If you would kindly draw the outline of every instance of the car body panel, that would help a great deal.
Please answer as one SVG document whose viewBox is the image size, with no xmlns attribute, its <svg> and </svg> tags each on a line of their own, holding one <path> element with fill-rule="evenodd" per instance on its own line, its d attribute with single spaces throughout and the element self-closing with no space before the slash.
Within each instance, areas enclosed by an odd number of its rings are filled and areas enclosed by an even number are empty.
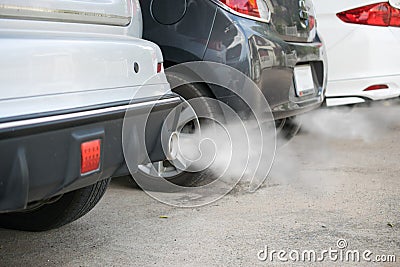
<svg viewBox="0 0 400 267">
<path fill-rule="evenodd" d="M 356 79 L 349 79 L 343 80 L 331 81 L 327 84 L 329 85 L 327 95 L 330 98 L 349 96 L 357 96 L 361 98 L 363 103 L 367 100 L 382 100 L 390 98 L 398 97 L 400 94 L 400 75 L 387 75 L 383 76 L 371 77 Z M 385 84 L 390 88 L 378 90 L 366 91 L 360 90 L 368 87 L 375 84 Z"/>
<path fill-rule="evenodd" d="M 359 0 L 345 1 L 326 1 L 314 0 L 318 21 L 318 28 L 326 44 L 329 67 L 327 91 L 327 97 L 358 96 L 365 100 L 378 100 L 400 96 L 400 90 L 399 78 L 400 74 L 400 51 L 398 48 L 400 45 L 400 28 L 363 25 L 345 23 L 338 18 L 336 14 L 343 11 L 375 3 L 379 3 L 379 1 L 363 1 Z M 375 84 L 386 84 L 390 88 L 374 91 L 362 91 Z"/>
<path fill-rule="evenodd" d="M 263 91 L 270 105 L 276 119 L 292 116 L 319 106 L 323 100 L 326 76 L 324 46 L 316 34 L 310 44 L 304 39 L 300 42 L 287 42 L 276 29 L 280 20 L 273 16 L 270 23 L 263 22 L 246 18 L 233 14 L 211 1 L 207 0 L 190 1 L 186 14 L 175 24 L 167 25 L 160 23 L 152 17 L 150 4 L 149 0 L 142 0 L 144 27 L 143 37 L 158 44 L 162 50 L 166 61 L 170 65 L 191 61 L 211 61 L 226 64 L 240 71 L 250 77 Z M 308 64 L 319 65 L 318 69 L 313 67 L 315 75 L 315 94 L 309 97 L 301 98 L 295 96 L 293 80 L 293 71 L 295 64 Z M 235 98 L 234 94 L 229 95 L 214 86 L 209 87 L 217 98 L 232 105 L 231 98 Z M 197 16 L 202 18 L 201 25 L 195 15 L 186 16 L 190 9 L 201 6 Z M 187 28 L 191 30 L 190 34 L 179 32 L 178 28 Z M 273 1 L 275 6 L 283 3 L 280 1 Z M 268 52 L 268 57 L 264 56 L 266 48 Z M 198 11 L 194 9 L 191 14 Z"/>
<path fill-rule="evenodd" d="M 60 108 L 65 109 L 108 102 L 113 102 L 132 98 L 137 90 L 152 76 L 156 74 L 157 63 L 162 61 L 156 52 L 158 48 L 152 43 L 140 39 L 126 38 L 114 38 L 74 36 L 61 36 L 56 39 L 51 36 L 31 35 L 27 32 L 20 35 L 1 33 L 2 39 L 0 46 L 0 77 L 1 83 L 0 108 L 0 118 L 21 115 L 27 112 L 35 113 L 49 111 Z M 160 88 L 150 86 L 145 97 L 151 97 L 159 94 Z M 167 85 L 165 77 L 160 76 L 159 84 Z M 134 72 L 134 63 L 139 64 L 139 73 Z M 26 109 L 22 110 L 18 107 L 23 103 Z"/>
<path fill-rule="evenodd" d="M 0 213 L 23 210 L 35 201 L 44 201 L 51 198 L 89 185 L 112 176 L 129 175 L 124 156 L 122 145 L 122 134 L 125 112 L 129 109 L 132 128 L 131 132 L 134 137 L 131 145 L 127 146 L 133 150 L 129 164 L 130 168 L 145 163 L 150 159 L 156 161 L 165 157 L 162 147 L 157 145 L 160 138 L 160 130 L 163 125 L 164 119 L 174 107 L 181 102 L 179 97 L 172 95 L 162 100 L 157 97 L 131 103 L 127 102 L 112 105 L 112 108 L 90 107 L 92 110 L 56 115 L 32 119 L 19 120 L 7 123 L 0 123 L 0 157 L 1 161 L 0 176 Z M 80 143 L 94 139 L 100 139 L 102 150 L 99 170 L 87 174 L 81 174 L 80 168 L 81 162 Z M 147 118 L 148 107 L 155 107 Z M 146 132 L 146 139 L 144 135 L 144 127 L 150 127 Z"/>
<path fill-rule="evenodd" d="M 221 59 L 220 63 L 226 64 L 239 70 L 251 78 L 260 88 L 263 92 L 276 118 L 285 117 L 298 112 L 303 108 L 300 102 L 309 100 L 313 101 L 317 104 L 321 102 L 323 98 L 324 78 L 323 70 L 320 79 L 316 77 L 316 85 L 317 89 L 312 97 L 302 99 L 295 96 L 294 92 L 293 75 L 293 70 L 296 65 L 304 62 L 309 63 L 313 62 L 323 64 L 324 56 L 321 42 L 310 43 L 297 43 L 287 42 L 283 40 L 268 29 L 265 23 L 241 18 L 230 14 L 223 10 L 219 10 L 217 15 L 212 33 L 210 37 L 209 44 L 221 44 L 209 46 L 204 57 L 205 61 L 214 61 L 217 59 Z M 261 59 L 264 54 L 261 49 L 268 47 L 273 59 L 273 64 L 262 64 Z M 228 98 L 215 90 L 214 93 L 222 100 Z M 217 52 L 220 56 L 215 56 Z"/>
<path fill-rule="evenodd" d="M 127 26 L 121 27 L 72 23 L 63 23 L 52 21 L 34 21 L 4 18 L 0 19 L 0 54 L 1 58 L 0 67 L 1 92 L 0 97 L 0 120 L 10 117 L 60 110 L 131 99 L 145 81 L 157 73 L 157 64 L 163 61 L 162 55 L 158 46 L 153 43 L 140 39 L 141 33 L 141 13 L 139 9 L 131 12 L 134 22 Z M 143 98 L 155 96 L 160 94 L 161 89 L 150 85 Z M 169 86 L 164 75 L 158 75 L 159 79 L 152 81 L 163 86 Z M 134 64 L 138 64 L 139 68 L 138 74 L 134 70 Z M 138 7 L 137 1 L 136 5 L 128 6 L 133 9 Z M 21 104 L 26 108 L 20 109 Z M 60 1 L 72 3 L 72 1 Z"/>
<path fill-rule="evenodd" d="M 200 60 L 203 58 L 212 27 L 214 22 L 215 14 L 217 7 L 209 1 L 173 1 L 174 9 L 185 9 L 184 16 L 181 16 L 172 24 L 159 23 L 160 18 L 154 17 L 154 13 L 157 13 L 156 9 L 157 5 L 152 5 L 153 1 L 145 0 L 141 2 L 144 21 L 143 27 L 147 30 L 144 33 L 143 38 L 147 40 L 157 40 L 157 44 L 161 47 L 166 64 L 168 68 L 168 62 L 183 62 Z M 160 8 L 165 6 L 163 4 Z M 163 1 L 157 1 L 161 3 Z"/>
<path fill-rule="evenodd" d="M 397 8 L 400 9 L 400 1 L 396 0 L 389 0 L 389 2 L 392 6 Z"/>
<path fill-rule="evenodd" d="M 0 213 L 18 211 L 31 207 L 32 202 L 46 203 L 51 198 L 85 187 L 112 176 L 129 174 L 123 151 L 122 132 L 126 112 L 129 111 L 129 134 L 125 139 L 130 155 L 129 168 L 134 170 L 136 165 L 166 159 L 160 143 L 161 128 L 167 115 L 181 102 L 180 97 L 172 93 L 162 68 L 160 73 L 158 66 L 163 60 L 160 48 L 153 43 L 141 39 L 142 21 L 139 3 L 135 0 L 106 0 L 18 1 L 0 0 L 0 117 Z M 108 25 L 102 20 L 81 21 L 83 18 L 66 19 L 62 16 L 56 19 L 45 17 L 19 17 L 1 16 L 5 4 L 23 4 L 40 9 L 67 9 L 85 13 L 96 12 L 132 17 L 128 25 Z M 81 174 L 82 142 L 100 140 L 101 148 L 99 169 Z M 173 130 L 167 126 L 167 132 Z M 151 83 L 146 82 L 151 78 Z"/>
<path fill-rule="evenodd" d="M 295 1 L 291 0 L 267 0 L 268 5 L 272 11 L 271 21 L 271 25 L 283 40 L 293 42 L 313 42 L 316 35 L 316 27 L 310 28 L 310 16 L 315 17 L 315 13 L 312 0 L 306 0 Z"/>
<path fill-rule="evenodd" d="M 109 1 L 99 0 L 92 1 L 84 0 L 74 0 L 76 1 L 60 0 L 55 1 L 49 0 L 35 0 L 34 2 L 29 0 L 3 0 L 0 5 L 0 17 L 3 18 L 7 17 L 8 18 L 34 20 L 69 22 L 99 24 L 123 26 L 127 26 L 131 22 L 132 16 L 131 0 L 107 0 Z"/>
</svg>

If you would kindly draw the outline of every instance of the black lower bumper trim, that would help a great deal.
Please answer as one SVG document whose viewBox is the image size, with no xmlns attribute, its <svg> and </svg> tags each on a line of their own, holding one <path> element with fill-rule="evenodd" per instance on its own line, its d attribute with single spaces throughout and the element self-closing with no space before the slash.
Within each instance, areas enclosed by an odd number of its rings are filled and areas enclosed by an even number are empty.
<svg viewBox="0 0 400 267">
<path fill-rule="evenodd" d="M 129 118 L 139 122 L 132 133 L 134 137 L 143 136 L 143 127 L 150 125 L 151 130 L 145 132 L 145 141 L 141 140 L 133 148 L 135 157 L 131 161 L 138 165 L 143 163 L 148 155 L 156 160 L 165 158 L 158 141 L 164 120 L 171 110 L 181 102 L 179 96 L 165 99 L 147 101 L 140 104 L 131 104 L 61 115 L 57 115 L 5 123 L 0 124 L 0 212 L 22 210 L 31 202 L 46 199 L 93 184 L 100 180 L 111 177 L 118 171 L 118 176 L 125 163 L 122 142 L 122 128 L 125 111 L 129 109 Z M 81 175 L 80 170 L 81 158 L 80 143 L 95 139 L 101 139 L 102 149 L 100 169 L 88 175 Z M 143 110 L 148 111 L 149 105 L 154 106 L 149 116 Z M 146 152 L 151 150 L 151 156 Z"/>
</svg>

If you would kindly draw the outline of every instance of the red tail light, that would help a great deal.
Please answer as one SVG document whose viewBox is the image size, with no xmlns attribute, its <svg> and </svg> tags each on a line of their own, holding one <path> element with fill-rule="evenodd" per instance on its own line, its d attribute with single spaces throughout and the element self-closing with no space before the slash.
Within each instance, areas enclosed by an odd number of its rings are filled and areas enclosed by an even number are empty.
<svg viewBox="0 0 400 267">
<path fill-rule="evenodd" d="M 309 28 L 310 30 L 314 29 L 316 22 L 316 21 L 315 17 L 310 15 L 309 18 Z"/>
<path fill-rule="evenodd" d="M 232 11 L 236 12 L 242 15 L 254 18 L 263 21 L 269 22 L 269 21 L 271 17 L 271 13 L 266 3 L 266 0 L 216 0 L 220 3 L 225 7 Z"/>
<path fill-rule="evenodd" d="M 391 6 L 388 2 L 373 4 L 353 9 L 336 14 L 341 20 L 347 23 L 361 24 L 365 25 L 380 26 L 391 26 L 400 27 L 400 10 Z"/>
<path fill-rule="evenodd" d="M 387 89 L 390 88 L 386 85 L 382 84 L 380 85 L 376 85 L 370 86 L 367 88 L 363 90 L 365 91 L 370 91 L 383 89 Z"/>
<path fill-rule="evenodd" d="M 399 27 L 400 27 L 400 9 L 394 8 L 392 8 L 391 13 L 391 15 L 390 26 Z"/>
<path fill-rule="evenodd" d="M 256 0 L 220 0 L 220 2 L 237 12 L 242 14 L 260 18 L 261 17 L 259 12 L 258 7 Z"/>
</svg>

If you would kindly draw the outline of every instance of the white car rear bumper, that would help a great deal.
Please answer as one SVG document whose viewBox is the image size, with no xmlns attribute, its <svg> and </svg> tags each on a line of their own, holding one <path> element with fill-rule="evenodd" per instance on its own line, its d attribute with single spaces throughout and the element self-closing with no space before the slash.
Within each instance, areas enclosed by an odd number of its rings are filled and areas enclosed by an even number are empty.
<svg viewBox="0 0 400 267">
<path fill-rule="evenodd" d="M 400 75 L 394 75 L 390 76 L 385 76 L 369 78 L 359 79 L 355 79 L 332 81 L 328 82 L 326 95 L 327 99 L 326 102 L 328 106 L 351 104 L 364 102 L 368 100 L 382 100 L 396 97 L 400 96 Z M 372 85 L 377 85 L 379 84 L 383 84 L 388 86 L 388 89 L 383 89 L 368 91 L 363 91 L 367 88 Z"/>
</svg>

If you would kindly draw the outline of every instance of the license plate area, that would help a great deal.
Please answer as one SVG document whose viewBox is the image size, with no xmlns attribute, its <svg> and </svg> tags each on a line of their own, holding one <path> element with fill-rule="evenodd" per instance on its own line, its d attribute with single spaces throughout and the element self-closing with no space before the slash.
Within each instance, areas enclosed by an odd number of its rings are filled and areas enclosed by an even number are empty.
<svg viewBox="0 0 400 267">
<path fill-rule="evenodd" d="M 314 94 L 315 90 L 315 86 L 311 67 L 310 65 L 299 65 L 294 68 L 294 77 L 296 96 L 301 97 L 306 96 Z"/>
</svg>

